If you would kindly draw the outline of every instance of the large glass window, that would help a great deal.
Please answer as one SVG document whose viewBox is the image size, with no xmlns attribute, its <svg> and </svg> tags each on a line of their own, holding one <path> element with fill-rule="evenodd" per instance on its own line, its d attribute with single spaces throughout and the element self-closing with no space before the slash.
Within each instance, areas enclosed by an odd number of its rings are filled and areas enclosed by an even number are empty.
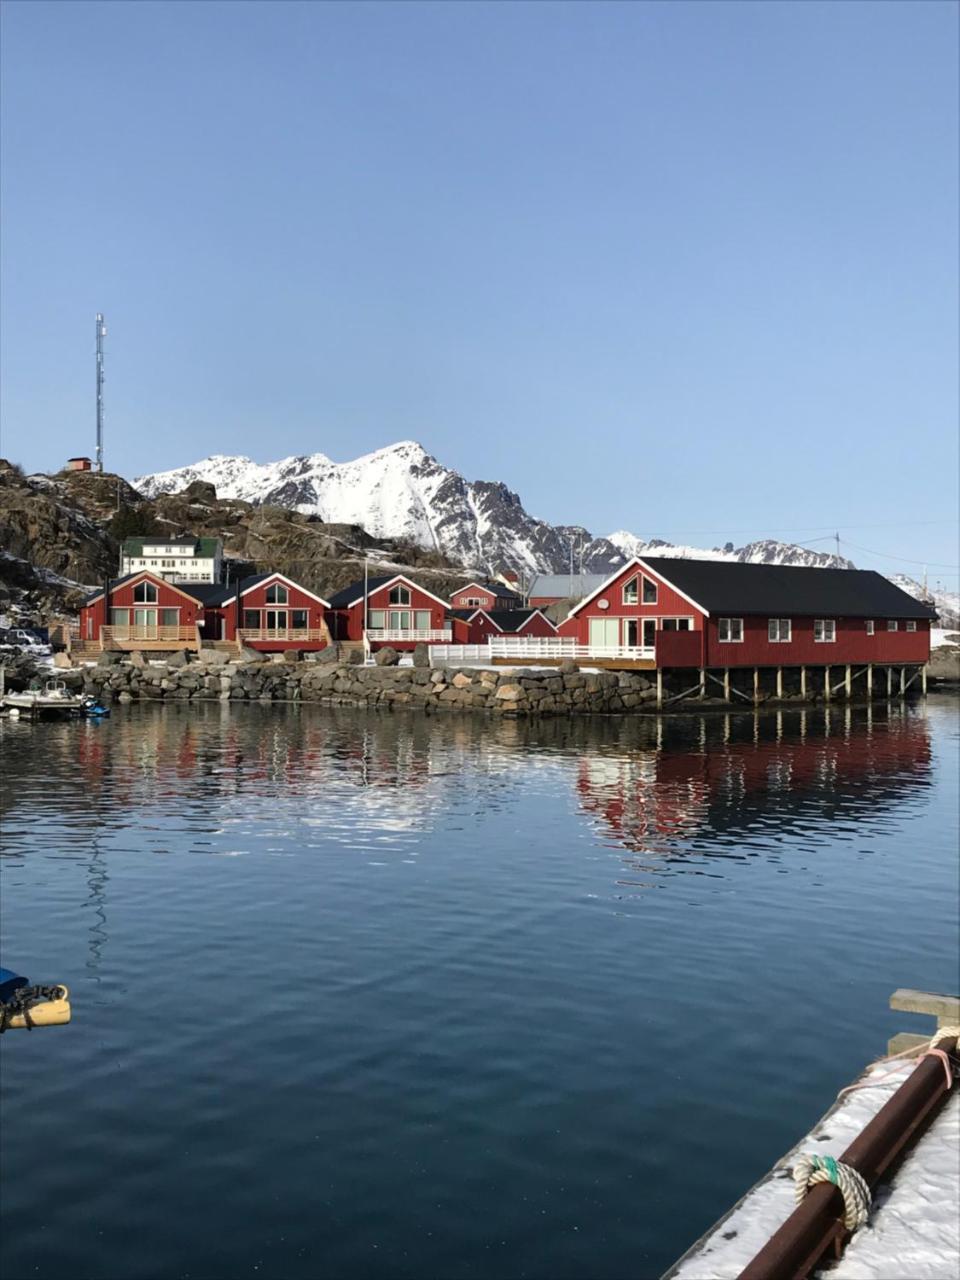
<svg viewBox="0 0 960 1280">
<path fill-rule="evenodd" d="M 409 605 L 411 601 L 410 590 L 405 586 L 401 584 L 397 584 L 390 588 L 389 595 L 389 603 L 392 605 Z"/>
<path fill-rule="evenodd" d="M 179 617 L 180 611 L 176 608 L 165 608 L 160 610 L 160 622 L 162 626 L 170 626 L 175 627 L 179 625 Z"/>
<path fill-rule="evenodd" d="M 637 605 L 639 597 L 638 577 L 634 576 L 624 585 L 622 598 L 625 605 Z"/>
<path fill-rule="evenodd" d="M 725 643 L 740 643 L 743 639 L 743 618 L 718 618 L 718 641 Z"/>
<path fill-rule="evenodd" d="M 286 610 L 266 610 L 266 627 L 268 631 L 274 631 L 285 632 L 287 628 L 287 614 Z"/>
<path fill-rule="evenodd" d="M 428 631 L 431 627 L 431 612 L 428 610 L 417 610 L 414 615 L 415 620 L 414 625 L 416 630 L 421 631 Z"/>
<path fill-rule="evenodd" d="M 265 598 L 267 604 L 286 604 L 288 601 L 288 590 L 283 584 L 275 583 L 266 588 Z"/>
<path fill-rule="evenodd" d="M 386 626 L 386 612 L 383 610 L 370 610 L 368 626 L 373 630 L 383 630 Z"/>
<path fill-rule="evenodd" d="M 255 630 L 260 628 L 261 623 L 259 610 L 247 609 L 243 611 L 243 628 L 250 630 Z"/>
<path fill-rule="evenodd" d="M 408 610 L 391 610 L 389 613 L 389 629 L 394 630 L 411 630 L 411 612 Z"/>
<path fill-rule="evenodd" d="M 655 582 L 644 577 L 642 580 L 642 600 L 643 604 L 656 604 L 658 597 L 657 586 Z"/>
<path fill-rule="evenodd" d="M 135 603 L 156 603 L 157 599 L 157 586 L 153 583 L 148 581 L 144 581 L 137 584 L 134 588 L 133 598 Z"/>
<path fill-rule="evenodd" d="M 305 609 L 293 609 L 290 614 L 290 624 L 293 629 L 306 629 L 308 626 L 308 611 Z"/>
<path fill-rule="evenodd" d="M 129 624 L 129 610 L 124 608 L 111 608 L 110 613 L 110 626 L 125 626 Z"/>
<path fill-rule="evenodd" d="M 818 643 L 831 643 L 835 642 L 836 636 L 836 622 L 832 619 L 814 619 L 814 640 Z"/>
</svg>

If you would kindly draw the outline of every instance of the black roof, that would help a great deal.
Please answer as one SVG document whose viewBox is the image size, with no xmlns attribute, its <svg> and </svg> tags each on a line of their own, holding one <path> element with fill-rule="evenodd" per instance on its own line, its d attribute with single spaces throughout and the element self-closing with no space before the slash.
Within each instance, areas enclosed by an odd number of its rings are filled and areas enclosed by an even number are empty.
<svg viewBox="0 0 960 1280">
<path fill-rule="evenodd" d="M 645 556 L 642 562 L 711 614 L 790 616 L 795 615 L 878 618 L 925 619 L 936 617 L 935 608 L 912 597 L 876 571 L 788 566 Z"/>
<path fill-rule="evenodd" d="M 138 570 L 118 578 L 110 579 L 107 585 L 111 594 L 120 586 L 134 579 L 150 579 L 156 581 L 164 581 L 167 585 L 208 605 L 220 603 L 233 592 L 234 587 L 226 587 L 220 583 L 200 583 L 172 581 L 162 579 L 148 570 Z M 104 595 L 104 589 L 101 585 L 84 598 L 83 604 L 87 605 Z"/>
<path fill-rule="evenodd" d="M 487 616 L 491 618 L 500 629 L 505 632 L 517 632 L 523 624 L 536 613 L 542 613 L 541 609 L 533 609 L 525 608 L 523 609 L 486 610 Z"/>
<path fill-rule="evenodd" d="M 364 579 L 360 579 L 340 590 L 330 597 L 328 602 L 331 608 L 345 608 L 364 596 Z M 368 595 L 377 589 L 392 581 L 401 575 L 395 573 L 390 575 L 370 576 L 366 581 L 366 587 Z"/>
</svg>

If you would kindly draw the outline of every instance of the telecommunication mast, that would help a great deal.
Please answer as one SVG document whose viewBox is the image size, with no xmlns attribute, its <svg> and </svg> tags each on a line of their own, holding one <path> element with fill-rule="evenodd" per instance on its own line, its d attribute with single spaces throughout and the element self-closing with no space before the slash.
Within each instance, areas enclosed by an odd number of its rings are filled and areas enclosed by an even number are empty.
<svg viewBox="0 0 960 1280">
<path fill-rule="evenodd" d="M 103 367 L 104 359 L 103 340 L 106 335 L 106 329 L 104 317 L 101 313 L 97 313 L 96 320 L 96 464 L 98 472 L 103 473 L 103 386 L 104 374 Z"/>
</svg>

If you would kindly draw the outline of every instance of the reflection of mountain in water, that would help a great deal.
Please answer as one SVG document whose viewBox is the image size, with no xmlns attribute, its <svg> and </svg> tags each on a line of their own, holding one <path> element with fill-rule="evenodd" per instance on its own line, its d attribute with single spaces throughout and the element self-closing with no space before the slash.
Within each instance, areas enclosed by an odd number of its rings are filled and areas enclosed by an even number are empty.
<svg viewBox="0 0 960 1280">
<path fill-rule="evenodd" d="M 655 745 L 627 754 L 604 753 L 581 757 L 577 772 L 577 790 L 581 808 L 596 819 L 603 836 L 632 851 L 663 855 L 680 852 L 679 843 L 701 835 L 723 836 L 774 821 L 781 832 L 802 820 L 858 821 L 916 801 L 930 779 L 931 752 L 926 721 L 899 710 L 888 715 L 849 709 L 702 719 L 697 738 L 684 749 L 657 749 Z"/>
</svg>

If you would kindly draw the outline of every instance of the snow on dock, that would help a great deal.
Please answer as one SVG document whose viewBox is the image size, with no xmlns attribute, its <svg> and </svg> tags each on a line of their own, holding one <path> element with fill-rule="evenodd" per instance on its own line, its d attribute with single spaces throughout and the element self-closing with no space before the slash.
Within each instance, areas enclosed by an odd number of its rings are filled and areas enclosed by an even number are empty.
<svg viewBox="0 0 960 1280">
<path fill-rule="evenodd" d="M 960 1272 L 960 1096 L 956 1091 L 892 1177 L 876 1189 L 869 1223 L 852 1237 L 840 1261 L 814 1274 L 836 1280 L 956 1280 Z M 734 1280 L 795 1208 L 792 1166 L 803 1152 L 839 1158 L 856 1136 L 904 1082 L 916 1063 L 912 1060 L 879 1083 L 844 1095 L 807 1135 L 745 1197 L 668 1271 L 662 1280 Z M 889 1073 L 893 1065 L 881 1062 L 868 1069 L 857 1083 Z"/>
</svg>

